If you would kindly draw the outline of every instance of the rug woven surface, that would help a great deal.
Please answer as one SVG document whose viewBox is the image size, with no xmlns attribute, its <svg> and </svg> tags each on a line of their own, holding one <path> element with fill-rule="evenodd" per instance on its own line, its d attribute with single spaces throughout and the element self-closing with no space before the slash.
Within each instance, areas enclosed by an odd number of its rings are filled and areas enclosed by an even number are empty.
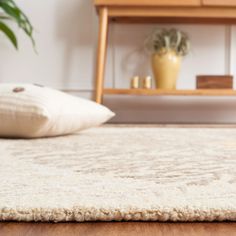
<svg viewBox="0 0 236 236">
<path fill-rule="evenodd" d="M 147 127 L 104 127 L 93 129 L 75 135 L 53 138 L 29 140 L 14 140 L 0 139 L 0 220 L 33 221 L 91 221 L 102 220 L 109 221 L 114 220 L 191 221 L 236 220 L 236 129 L 223 128 L 169 128 Z"/>
</svg>

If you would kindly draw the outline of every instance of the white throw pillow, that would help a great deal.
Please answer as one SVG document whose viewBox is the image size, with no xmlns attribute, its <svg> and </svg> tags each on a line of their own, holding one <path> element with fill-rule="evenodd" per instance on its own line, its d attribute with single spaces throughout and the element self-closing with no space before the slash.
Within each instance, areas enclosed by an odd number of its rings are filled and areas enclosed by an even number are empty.
<svg viewBox="0 0 236 236">
<path fill-rule="evenodd" d="M 55 136 L 67 134 L 75 132 L 102 124 L 114 116 L 114 113 L 104 106 L 88 100 L 80 98 L 52 89 L 38 85 L 24 84 L 0 84 L 0 137 L 16 137 L 31 138 Z"/>
</svg>

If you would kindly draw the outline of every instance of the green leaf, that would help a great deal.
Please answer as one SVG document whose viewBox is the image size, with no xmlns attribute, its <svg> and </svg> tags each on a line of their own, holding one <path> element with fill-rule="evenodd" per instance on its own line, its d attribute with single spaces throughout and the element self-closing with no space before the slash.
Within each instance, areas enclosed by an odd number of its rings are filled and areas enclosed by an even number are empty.
<svg viewBox="0 0 236 236">
<path fill-rule="evenodd" d="M 31 40 L 34 48 L 35 50 L 35 42 L 33 36 L 33 27 L 30 22 L 26 15 L 23 13 L 21 9 L 17 6 L 13 0 L 0 0 L 0 7 L 7 15 L 11 17 L 11 19 L 15 21 L 18 25 L 26 34 Z"/>
<path fill-rule="evenodd" d="M 8 4 L 10 3 L 4 2 L 0 2 L 0 6 L 4 12 L 10 16 L 20 24 L 20 16 L 18 11 L 13 7 Z"/>
<path fill-rule="evenodd" d="M 1 22 L 0 23 L 0 31 L 2 31 L 9 39 L 16 49 L 18 49 L 18 45 L 16 37 L 14 33 L 5 23 Z"/>
</svg>

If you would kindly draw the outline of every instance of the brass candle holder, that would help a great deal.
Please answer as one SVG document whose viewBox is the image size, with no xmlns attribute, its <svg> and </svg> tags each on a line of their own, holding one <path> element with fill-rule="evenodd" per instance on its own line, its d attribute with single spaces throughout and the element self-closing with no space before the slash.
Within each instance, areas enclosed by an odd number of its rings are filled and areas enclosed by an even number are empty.
<svg viewBox="0 0 236 236">
<path fill-rule="evenodd" d="M 145 89 L 151 89 L 152 87 L 152 80 L 151 76 L 146 76 L 143 80 L 143 81 L 142 87 Z"/>
<path fill-rule="evenodd" d="M 135 76 L 131 78 L 131 80 L 130 85 L 131 89 L 136 89 L 140 88 L 147 89 L 151 89 L 152 87 L 152 80 L 151 76 L 146 76 L 146 77 L 142 79 L 139 76 Z"/>
<path fill-rule="evenodd" d="M 130 86 L 132 89 L 136 89 L 140 87 L 140 77 L 138 76 L 133 76 L 135 77 L 131 78 L 131 82 Z"/>
</svg>

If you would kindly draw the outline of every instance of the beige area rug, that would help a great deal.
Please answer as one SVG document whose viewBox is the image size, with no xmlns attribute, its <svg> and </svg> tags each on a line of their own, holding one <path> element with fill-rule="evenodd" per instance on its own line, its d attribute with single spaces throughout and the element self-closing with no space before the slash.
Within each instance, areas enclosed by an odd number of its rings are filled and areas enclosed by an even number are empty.
<svg viewBox="0 0 236 236">
<path fill-rule="evenodd" d="M 208 128 L 169 128 L 147 127 L 117 127 L 96 128 L 76 135 L 54 138 L 30 140 L 12 140 L 0 139 L 0 220 L 33 221 L 110 221 L 114 220 L 157 221 L 209 221 L 236 220 L 236 129 Z"/>
</svg>

